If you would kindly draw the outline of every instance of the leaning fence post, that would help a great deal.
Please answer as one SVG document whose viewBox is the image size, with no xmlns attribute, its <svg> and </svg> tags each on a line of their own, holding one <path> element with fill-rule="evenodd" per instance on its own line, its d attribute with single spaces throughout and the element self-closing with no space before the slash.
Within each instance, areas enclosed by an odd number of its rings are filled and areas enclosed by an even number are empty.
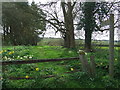
<svg viewBox="0 0 120 90">
<path fill-rule="evenodd" d="M 95 70 L 96 72 L 95 68 L 96 69 L 94 58 L 94 56 L 90 56 L 90 62 L 91 72 L 94 77 L 95 75 Z"/>
<path fill-rule="evenodd" d="M 85 56 L 85 52 L 83 50 L 79 50 L 79 58 L 81 62 L 82 67 L 82 71 L 83 71 L 90 74 L 90 65 L 89 65 L 86 57 Z"/>
</svg>

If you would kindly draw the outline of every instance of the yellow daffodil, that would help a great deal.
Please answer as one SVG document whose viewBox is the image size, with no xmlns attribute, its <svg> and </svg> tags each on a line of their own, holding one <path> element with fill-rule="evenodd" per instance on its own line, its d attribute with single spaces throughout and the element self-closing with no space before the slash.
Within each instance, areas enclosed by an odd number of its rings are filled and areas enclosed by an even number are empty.
<svg viewBox="0 0 120 90">
<path fill-rule="evenodd" d="M 35 68 L 36 71 L 39 71 L 39 68 Z"/>
<path fill-rule="evenodd" d="M 12 54 L 10 51 L 8 54 Z"/>
<path fill-rule="evenodd" d="M 11 52 L 7 53 L 9 54 L 13 54 L 15 52 L 13 51 Z"/>
<path fill-rule="evenodd" d="M 4 52 L 7 52 L 7 50 L 4 50 Z"/>
<path fill-rule="evenodd" d="M 4 53 L 2 52 L 4 51 L 0 51 L 0 54 Z"/>
<path fill-rule="evenodd" d="M 25 78 L 29 78 L 29 76 L 25 76 Z"/>
<path fill-rule="evenodd" d="M 70 67 L 71 71 L 72 71 L 75 69 L 71 68 Z"/>
<path fill-rule="evenodd" d="M 115 61 L 117 61 L 117 58 L 115 58 Z"/>
</svg>

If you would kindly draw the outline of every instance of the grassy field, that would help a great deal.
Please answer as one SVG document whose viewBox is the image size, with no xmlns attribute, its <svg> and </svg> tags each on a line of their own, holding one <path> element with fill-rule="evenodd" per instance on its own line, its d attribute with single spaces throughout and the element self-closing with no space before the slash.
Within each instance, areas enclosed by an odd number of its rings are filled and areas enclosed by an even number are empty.
<svg viewBox="0 0 120 90">
<path fill-rule="evenodd" d="M 89 76 L 85 73 L 81 71 L 81 64 L 79 60 L 62 61 L 54 62 L 48 62 L 31 64 L 15 65 L 11 65 L 3 66 L 3 78 L 1 78 L 3 81 L 3 88 L 119 88 L 120 86 L 120 76 L 119 78 L 120 72 L 120 68 L 119 63 L 120 65 L 118 58 L 119 58 L 118 51 L 120 48 L 115 48 L 115 75 L 114 79 L 109 78 L 108 73 L 108 60 L 109 56 L 108 49 L 107 47 L 96 48 L 95 52 L 89 53 L 87 53 L 86 57 L 87 57 L 89 61 L 89 57 L 92 55 L 96 56 L 95 57 L 96 67 L 96 75 L 95 77 L 91 77 Z M 74 57 L 78 57 L 78 55 L 77 51 L 82 48 L 75 49 L 68 49 L 64 48 L 61 46 L 13 46 L 3 46 L 3 50 L 4 51 L 0 52 L 2 54 L 3 60 L 25 60 L 32 59 L 59 58 Z M 9 78 L 11 77 L 24 78 L 26 79 L 14 80 L 10 80 Z M 29 78 L 33 78 L 34 79 L 29 79 Z"/>
<path fill-rule="evenodd" d="M 64 45 L 63 42 L 64 44 L 63 39 L 59 38 L 44 38 L 37 44 L 41 46 L 47 45 L 52 46 L 63 46 Z M 92 40 L 92 44 L 95 45 L 93 44 L 102 45 L 109 45 L 109 41 L 107 40 Z M 75 41 L 77 46 L 81 45 L 79 44 L 84 44 L 84 40 L 80 39 L 76 39 Z M 120 42 L 115 41 L 114 44 L 116 45 L 120 45 L 119 42 L 120 44 Z"/>
</svg>

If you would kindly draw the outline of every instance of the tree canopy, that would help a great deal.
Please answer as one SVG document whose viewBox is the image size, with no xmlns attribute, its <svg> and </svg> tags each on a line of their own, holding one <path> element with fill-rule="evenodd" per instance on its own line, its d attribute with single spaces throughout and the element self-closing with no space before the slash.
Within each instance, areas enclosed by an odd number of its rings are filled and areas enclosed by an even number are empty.
<svg viewBox="0 0 120 90">
<path fill-rule="evenodd" d="M 43 33 L 44 29 L 45 30 L 46 25 L 45 21 L 40 17 L 46 17 L 46 16 L 38 6 L 33 2 L 29 6 L 28 2 L 16 2 L 8 3 L 10 2 L 5 2 L 2 7 L 3 15 L 2 21 L 3 31 L 4 32 L 3 35 L 3 42 L 8 44 L 9 43 L 13 45 L 36 45 L 39 38 L 38 35 Z"/>
<path fill-rule="evenodd" d="M 81 8 L 80 6 L 81 10 L 81 15 L 77 16 L 79 17 L 78 27 L 76 28 L 79 30 L 84 29 L 85 31 L 85 47 L 86 51 L 90 51 L 91 49 L 91 42 L 92 32 L 95 31 L 102 31 L 103 33 L 104 29 L 101 29 L 101 22 L 104 21 L 104 20 L 109 18 L 110 14 L 110 12 L 113 12 L 116 7 L 115 7 L 118 2 L 110 2 L 112 3 L 106 2 L 83 2 L 85 3 L 81 3 Z"/>
</svg>

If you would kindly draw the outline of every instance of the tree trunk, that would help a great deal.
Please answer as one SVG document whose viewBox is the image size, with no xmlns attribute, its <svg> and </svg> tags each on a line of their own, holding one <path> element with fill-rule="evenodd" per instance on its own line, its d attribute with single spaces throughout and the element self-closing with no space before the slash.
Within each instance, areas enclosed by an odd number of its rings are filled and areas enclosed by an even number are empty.
<svg viewBox="0 0 120 90">
<path fill-rule="evenodd" d="M 91 50 L 91 34 L 90 30 L 86 31 L 88 30 L 85 30 L 85 50 L 88 52 L 92 51 Z"/>
<path fill-rule="evenodd" d="M 88 52 L 92 51 L 91 50 L 91 41 L 92 33 L 94 29 L 94 20 L 93 13 L 95 5 L 95 2 L 86 2 L 85 5 L 84 13 L 85 23 L 84 22 L 85 26 L 84 28 L 85 30 L 85 50 Z"/>
<path fill-rule="evenodd" d="M 68 9 L 67 11 L 65 8 L 65 3 L 63 2 L 61 2 L 63 11 L 64 18 L 65 26 L 66 31 L 64 37 L 64 46 L 67 48 L 75 48 L 75 43 L 74 30 L 73 20 L 73 16 L 72 12 L 73 8 L 71 5 L 71 2 L 67 2 L 68 6 L 67 10 Z"/>
<path fill-rule="evenodd" d="M 74 32 L 74 28 L 70 22 L 68 26 L 68 22 L 66 22 L 67 26 L 66 24 L 66 31 L 64 40 L 64 44 L 66 48 L 75 48 L 75 43 Z"/>
<path fill-rule="evenodd" d="M 69 37 L 70 35 L 70 48 L 75 48 L 75 41 L 74 32 L 73 19 L 72 18 L 74 17 L 70 16 L 71 20 L 72 19 L 69 26 L 70 26 L 69 35 L 70 33 Z M 72 16 L 72 13 L 71 14 Z"/>
<path fill-rule="evenodd" d="M 3 27 L 3 42 L 4 42 L 6 38 L 5 37 L 5 32 L 6 34 L 5 29 L 5 24 Z"/>
<path fill-rule="evenodd" d="M 10 44 L 17 45 L 15 39 L 15 32 L 14 34 L 15 29 L 14 26 L 10 26 L 10 42 L 13 42 Z"/>
<path fill-rule="evenodd" d="M 69 45 L 70 47 L 70 43 L 68 42 L 70 42 L 68 34 L 65 33 L 63 40 L 64 38 L 64 47 L 66 48 L 70 48 Z"/>
</svg>

